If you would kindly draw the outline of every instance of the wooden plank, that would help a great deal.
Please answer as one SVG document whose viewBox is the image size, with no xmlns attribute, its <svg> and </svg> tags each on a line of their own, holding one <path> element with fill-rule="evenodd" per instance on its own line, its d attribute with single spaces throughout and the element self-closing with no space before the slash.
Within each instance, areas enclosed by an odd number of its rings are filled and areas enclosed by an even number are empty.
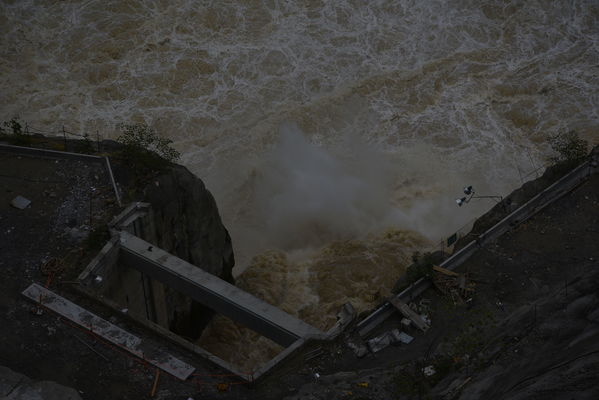
<svg viewBox="0 0 599 400">
<path fill-rule="evenodd" d="M 439 266 L 435 265 L 433 265 L 433 270 L 442 274 L 454 277 L 458 277 L 459 275 L 459 274 L 455 272 Z"/>
<path fill-rule="evenodd" d="M 423 320 L 421 316 L 416 313 L 405 303 L 395 297 L 390 297 L 388 300 L 391 304 L 401 312 L 405 317 L 410 319 L 414 324 L 418 328 L 422 331 L 425 332 L 430 328 L 428 324 Z"/>
<path fill-rule="evenodd" d="M 186 380 L 191 374 L 195 368 L 172 356 L 156 348 L 150 347 L 139 338 L 120 328 L 47 289 L 33 283 L 22 294 L 38 304 L 72 321 L 99 336 L 172 375 L 182 380 Z"/>
</svg>

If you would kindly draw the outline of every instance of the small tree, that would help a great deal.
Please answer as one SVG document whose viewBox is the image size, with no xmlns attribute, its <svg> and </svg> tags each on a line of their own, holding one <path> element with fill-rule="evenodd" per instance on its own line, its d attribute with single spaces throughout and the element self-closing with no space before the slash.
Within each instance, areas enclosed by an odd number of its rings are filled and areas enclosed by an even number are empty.
<svg viewBox="0 0 599 400">
<path fill-rule="evenodd" d="M 587 141 L 579 137 L 577 132 L 573 130 L 568 131 L 563 131 L 549 138 L 549 142 L 553 151 L 558 154 L 550 158 L 551 161 L 555 163 L 565 161 L 573 161 L 578 160 L 586 156 L 588 145 Z"/>
<path fill-rule="evenodd" d="M 118 127 L 121 131 L 121 135 L 116 139 L 125 146 L 125 152 L 130 156 L 143 162 L 160 163 L 158 157 L 170 162 L 174 162 L 179 159 L 180 153 L 171 147 L 172 140 L 159 136 L 154 129 L 145 124 L 119 124 Z"/>
<path fill-rule="evenodd" d="M 6 137 L 10 143 L 17 145 L 23 146 L 27 146 L 31 144 L 31 137 L 23 131 L 23 127 L 18 116 L 14 116 L 10 121 L 4 121 L 0 127 L 0 134 L 5 135 L 11 135 Z"/>
<path fill-rule="evenodd" d="M 17 135 L 22 135 L 23 133 L 22 125 L 21 124 L 18 116 L 14 116 L 10 121 L 5 121 L 3 124 L 5 127 L 12 131 L 12 134 Z M 2 130 L 3 134 L 6 131 Z"/>
</svg>

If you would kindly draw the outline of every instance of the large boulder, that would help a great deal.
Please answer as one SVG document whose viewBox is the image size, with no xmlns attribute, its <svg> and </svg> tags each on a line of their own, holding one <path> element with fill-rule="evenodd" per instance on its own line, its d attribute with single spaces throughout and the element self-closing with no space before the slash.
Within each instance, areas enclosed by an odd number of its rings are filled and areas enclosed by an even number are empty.
<svg viewBox="0 0 599 400">
<path fill-rule="evenodd" d="M 26 376 L 16 372 L 4 366 L 0 366 L 0 398 L 7 400 L 81 400 L 81 398 L 76 390 L 51 381 L 33 381 Z"/>
</svg>

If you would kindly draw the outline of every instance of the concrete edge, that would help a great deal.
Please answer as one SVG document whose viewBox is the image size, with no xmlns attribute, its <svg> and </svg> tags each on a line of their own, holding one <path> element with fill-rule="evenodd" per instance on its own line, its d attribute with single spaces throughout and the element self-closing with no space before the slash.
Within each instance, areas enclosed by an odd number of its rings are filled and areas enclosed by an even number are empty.
<svg viewBox="0 0 599 400">
<path fill-rule="evenodd" d="M 327 331 L 319 334 L 307 335 L 297 340 L 272 359 L 253 372 L 253 381 L 256 382 L 264 378 L 284 361 L 301 351 L 305 347 L 311 344 L 322 342 L 329 342 L 334 340 L 355 320 L 356 314 L 350 303 L 345 303 L 338 314 L 339 319 L 333 327 Z"/>
<path fill-rule="evenodd" d="M 580 184 L 586 178 L 591 175 L 591 170 L 589 161 L 585 161 L 545 189 L 483 233 L 475 241 L 481 245 L 485 242 L 491 241 L 500 236 L 508 230 L 527 219 L 567 193 Z M 440 265 L 452 270 L 452 266 L 445 262 Z"/>
<path fill-rule="evenodd" d="M 150 203 L 140 202 L 131 203 L 108 223 L 109 230 L 119 230 L 126 227 L 122 225 L 128 218 L 134 214 L 139 210 L 144 209 L 150 209 L 151 207 Z"/>
<path fill-rule="evenodd" d="M 115 195 L 116 201 L 120 208 L 122 205 L 121 197 L 114 177 L 109 158 L 106 156 L 104 157 L 106 164 L 106 166 L 109 176 Z"/>
<path fill-rule="evenodd" d="M 278 366 L 284 361 L 288 359 L 302 349 L 309 339 L 305 338 L 300 338 L 294 342 L 294 343 L 287 347 L 273 358 L 261 366 L 253 372 L 252 377 L 252 382 L 257 382 L 263 379 Z"/>
<path fill-rule="evenodd" d="M 103 261 L 111 252 L 115 251 L 119 251 L 120 246 L 118 244 L 118 237 L 113 237 L 106 243 L 98 253 L 80 274 L 77 278 L 82 284 L 89 279 L 92 272 L 96 272 L 96 269 L 101 266 Z"/>
<path fill-rule="evenodd" d="M 12 153 L 19 154 L 39 156 L 44 156 L 56 158 L 63 158 L 80 160 L 91 161 L 96 161 L 101 162 L 103 157 L 85 154 L 62 151 L 35 148 L 31 147 L 15 146 L 14 145 L 0 144 L 0 150 Z"/>
</svg>

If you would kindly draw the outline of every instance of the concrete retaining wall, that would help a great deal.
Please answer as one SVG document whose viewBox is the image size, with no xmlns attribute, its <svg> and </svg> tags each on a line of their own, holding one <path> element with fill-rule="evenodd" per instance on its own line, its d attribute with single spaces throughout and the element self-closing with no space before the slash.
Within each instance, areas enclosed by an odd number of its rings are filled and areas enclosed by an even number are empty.
<svg viewBox="0 0 599 400">
<path fill-rule="evenodd" d="M 566 194 L 585 181 L 591 175 L 599 172 L 599 154 L 593 151 L 589 159 L 547 188 L 485 232 L 439 265 L 452 271 L 468 259 L 481 247 L 495 240 L 503 234 L 540 211 L 550 204 Z M 358 329 L 361 336 L 366 336 L 396 310 L 390 303 L 386 302 L 358 324 Z M 430 286 L 430 280 L 421 278 L 394 297 L 408 303 L 420 294 Z"/>
</svg>

